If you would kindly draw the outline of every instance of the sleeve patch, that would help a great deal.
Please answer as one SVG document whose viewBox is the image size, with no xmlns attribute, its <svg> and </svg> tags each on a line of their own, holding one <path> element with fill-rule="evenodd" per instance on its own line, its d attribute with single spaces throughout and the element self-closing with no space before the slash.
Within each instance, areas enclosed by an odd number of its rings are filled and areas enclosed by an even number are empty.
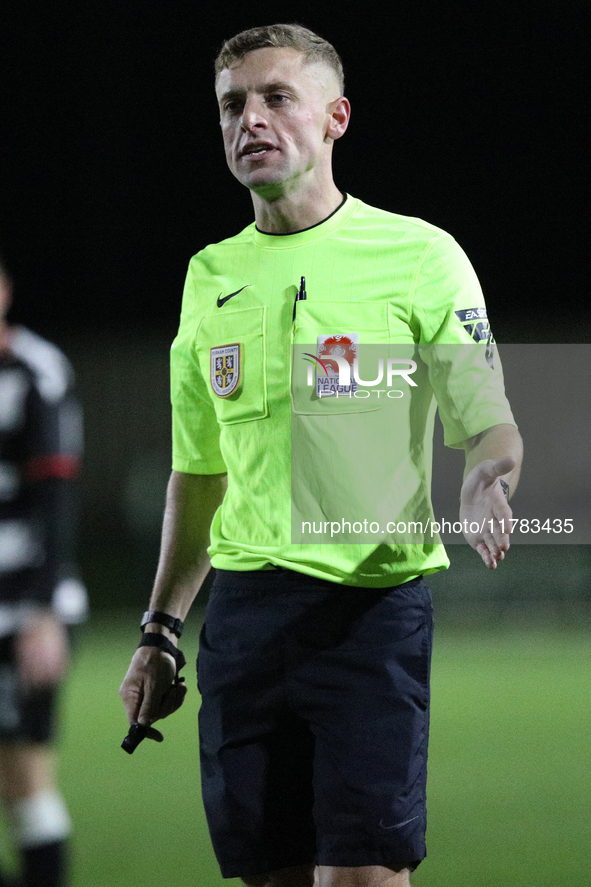
<svg viewBox="0 0 591 887">
<path fill-rule="evenodd" d="M 474 321 L 482 319 L 487 319 L 487 311 L 485 307 L 478 307 L 474 308 L 460 310 L 455 312 L 459 320 L 463 324 L 469 321 Z"/>
<path fill-rule="evenodd" d="M 486 308 L 482 307 L 460 310 L 455 313 L 468 334 L 476 343 L 483 342 L 486 344 L 486 359 L 490 367 L 494 369 L 494 349 L 495 341 L 488 321 Z"/>
</svg>

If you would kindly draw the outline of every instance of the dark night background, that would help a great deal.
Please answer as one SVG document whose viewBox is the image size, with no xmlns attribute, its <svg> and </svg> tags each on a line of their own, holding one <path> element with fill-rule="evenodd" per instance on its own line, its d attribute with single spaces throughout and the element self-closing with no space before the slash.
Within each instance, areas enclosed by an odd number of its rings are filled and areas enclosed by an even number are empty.
<svg viewBox="0 0 591 887">
<path fill-rule="evenodd" d="M 481 277 L 497 330 L 511 334 L 512 341 L 540 341 L 535 331 L 566 330 L 557 340 L 578 341 L 591 316 L 583 275 L 583 182 L 589 155 L 584 136 L 585 96 L 590 54 L 582 2 L 519 4 L 393 2 L 386 6 L 343 2 L 331 7 L 318 3 L 203 4 L 186 0 L 130 0 L 124 3 L 90 1 L 78 4 L 3 4 L 2 53 L 1 245 L 18 284 L 17 318 L 55 335 L 62 329 L 132 331 L 140 327 L 175 329 L 185 267 L 191 255 L 206 243 L 233 234 L 251 220 L 250 198 L 225 169 L 212 84 L 211 63 L 222 40 L 242 28 L 277 20 L 297 20 L 332 40 L 344 59 L 353 114 L 348 136 L 336 147 L 336 180 L 341 188 L 383 208 L 421 217 L 450 231 L 466 249 Z"/>
<path fill-rule="evenodd" d="M 495 335 L 499 342 L 589 342 L 591 311 L 587 290 L 587 227 L 582 224 L 588 160 L 586 89 L 590 57 L 585 2 L 496 3 L 452 2 L 335 3 L 279 3 L 205 4 L 183 0 L 88 1 L 76 4 L 3 3 L 1 29 L 0 249 L 15 280 L 14 318 L 63 345 L 76 365 L 85 402 L 88 446 L 86 491 L 97 552 L 113 525 L 113 509 L 133 525 L 159 523 L 161 488 L 158 480 L 152 519 L 136 504 L 147 497 L 150 471 L 163 478 L 168 468 L 167 348 L 176 328 L 185 271 L 190 256 L 205 244 L 235 233 L 252 220 L 250 197 L 225 168 L 213 88 L 212 62 L 223 39 L 244 28 L 275 21 L 298 21 L 330 40 L 342 54 L 353 113 L 349 131 L 334 151 L 338 187 L 382 208 L 423 218 L 453 233 L 469 255 L 483 284 Z M 154 403 L 163 413 L 154 419 Z"/>
</svg>

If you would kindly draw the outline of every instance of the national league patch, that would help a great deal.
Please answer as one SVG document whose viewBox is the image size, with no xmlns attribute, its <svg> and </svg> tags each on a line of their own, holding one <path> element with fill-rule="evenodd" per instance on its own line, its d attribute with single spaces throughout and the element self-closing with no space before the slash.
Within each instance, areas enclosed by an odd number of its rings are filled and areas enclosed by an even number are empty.
<svg viewBox="0 0 591 887">
<path fill-rule="evenodd" d="M 213 391 L 218 397 L 227 397 L 236 391 L 241 380 L 242 360 L 242 347 L 240 343 L 226 345 L 210 348 L 210 378 Z"/>
<path fill-rule="evenodd" d="M 317 371 L 316 386 L 316 396 L 323 397 L 337 394 L 354 394 L 359 387 L 353 378 L 352 369 L 354 361 L 358 354 L 359 336 L 358 332 L 349 334 L 327 335 L 319 335 L 317 342 L 317 356 L 322 364 L 323 372 Z M 332 355 L 346 359 L 351 369 L 351 385 L 343 387 L 339 385 L 339 368 L 336 360 L 331 360 Z"/>
</svg>

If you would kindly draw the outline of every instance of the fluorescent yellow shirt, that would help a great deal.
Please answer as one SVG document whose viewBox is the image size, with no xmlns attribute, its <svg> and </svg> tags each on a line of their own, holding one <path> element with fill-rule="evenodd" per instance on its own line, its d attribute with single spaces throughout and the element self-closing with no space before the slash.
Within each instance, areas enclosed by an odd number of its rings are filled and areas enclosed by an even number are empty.
<svg viewBox="0 0 591 887">
<path fill-rule="evenodd" d="M 495 424 L 515 423 L 502 389 L 501 368 L 488 366 L 483 353 L 492 346 L 484 302 L 478 280 L 465 254 L 450 235 L 423 221 L 379 210 L 350 197 L 327 219 L 308 230 L 287 235 L 265 235 L 252 224 L 236 236 L 205 248 L 192 259 L 187 276 L 179 331 L 172 348 L 173 468 L 182 472 L 202 474 L 228 472 L 228 491 L 212 522 L 210 553 L 214 567 L 235 570 L 261 569 L 273 564 L 348 585 L 384 587 L 445 568 L 449 563 L 442 544 L 320 544 L 291 542 L 292 349 L 306 343 L 314 348 L 322 336 L 355 333 L 360 345 L 463 344 L 483 351 L 479 378 L 467 378 L 466 373 L 445 372 L 445 359 L 425 357 L 431 387 L 414 401 L 418 427 L 403 431 L 414 443 L 401 466 L 393 466 L 408 488 L 421 491 L 413 507 L 428 513 L 435 393 L 449 446 L 455 446 Z M 305 277 L 307 299 L 294 304 L 301 277 Z"/>
</svg>

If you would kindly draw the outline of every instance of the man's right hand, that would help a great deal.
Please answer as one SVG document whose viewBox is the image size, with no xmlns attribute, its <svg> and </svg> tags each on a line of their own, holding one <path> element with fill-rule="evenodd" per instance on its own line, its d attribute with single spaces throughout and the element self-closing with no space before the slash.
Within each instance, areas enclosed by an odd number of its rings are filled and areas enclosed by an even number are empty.
<svg viewBox="0 0 591 887">
<path fill-rule="evenodd" d="M 187 689 L 184 683 L 173 683 L 176 673 L 176 663 L 170 654 L 156 647 L 141 647 L 136 650 L 119 691 L 124 705 L 129 723 L 138 723 L 149 728 L 147 737 L 161 742 L 163 738 L 162 734 L 151 726 L 154 722 L 171 714 L 182 705 Z"/>
</svg>

